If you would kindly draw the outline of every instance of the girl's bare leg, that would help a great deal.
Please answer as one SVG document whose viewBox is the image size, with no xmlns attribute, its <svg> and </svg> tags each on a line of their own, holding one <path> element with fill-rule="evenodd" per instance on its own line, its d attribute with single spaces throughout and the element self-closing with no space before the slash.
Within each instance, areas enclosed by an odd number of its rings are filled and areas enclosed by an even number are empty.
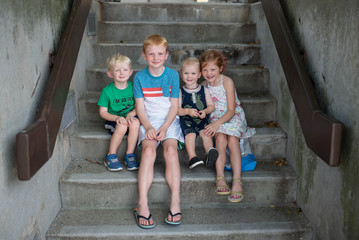
<svg viewBox="0 0 359 240">
<path fill-rule="evenodd" d="M 230 159 L 232 167 L 233 173 L 233 179 L 236 179 L 241 178 L 241 153 L 239 141 L 239 138 L 238 138 L 234 136 L 228 136 L 228 147 L 230 151 Z M 235 192 L 240 192 L 242 191 L 242 187 L 239 181 L 233 181 L 232 184 L 232 191 Z"/>
</svg>

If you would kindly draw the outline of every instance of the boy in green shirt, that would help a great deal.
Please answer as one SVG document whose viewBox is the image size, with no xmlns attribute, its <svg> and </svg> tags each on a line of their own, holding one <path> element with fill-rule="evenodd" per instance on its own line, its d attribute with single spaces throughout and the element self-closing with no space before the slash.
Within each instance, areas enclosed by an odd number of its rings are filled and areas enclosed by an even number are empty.
<svg viewBox="0 0 359 240">
<path fill-rule="evenodd" d="M 127 143 L 127 148 L 125 158 L 125 162 L 128 170 L 134 170 L 138 169 L 139 165 L 136 159 L 134 152 L 137 142 L 140 123 L 136 117 L 135 102 L 133 94 L 133 83 L 128 80 L 133 72 L 130 59 L 122 55 L 116 54 L 107 59 L 108 76 L 113 79 L 113 82 L 107 85 L 102 91 L 98 101 L 99 109 L 99 113 L 102 118 L 106 120 L 105 128 L 109 130 L 109 132 L 112 136 L 110 142 L 109 151 L 105 158 L 104 164 L 108 169 L 110 171 L 119 171 L 124 169 L 118 159 L 117 150 L 127 132 L 128 132 Z"/>
</svg>

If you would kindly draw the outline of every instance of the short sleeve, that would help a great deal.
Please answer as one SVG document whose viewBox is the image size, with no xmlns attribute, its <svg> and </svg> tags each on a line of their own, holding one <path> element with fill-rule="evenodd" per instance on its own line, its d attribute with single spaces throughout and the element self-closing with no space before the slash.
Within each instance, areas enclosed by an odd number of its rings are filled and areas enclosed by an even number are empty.
<svg viewBox="0 0 359 240">
<path fill-rule="evenodd" d="M 171 93 L 171 98 L 179 98 L 179 91 L 180 87 L 179 80 L 179 75 L 177 71 L 173 70 L 174 74 L 172 75 L 171 82 L 171 88 L 172 86 Z"/>
<path fill-rule="evenodd" d="M 103 89 L 100 95 L 97 105 L 103 107 L 108 108 L 109 104 L 109 101 L 107 96 L 106 93 L 105 89 Z"/>
<path fill-rule="evenodd" d="M 134 98 L 144 98 L 144 96 L 142 90 L 140 81 L 139 76 L 137 73 L 134 78 L 133 85 L 133 90 Z"/>
</svg>

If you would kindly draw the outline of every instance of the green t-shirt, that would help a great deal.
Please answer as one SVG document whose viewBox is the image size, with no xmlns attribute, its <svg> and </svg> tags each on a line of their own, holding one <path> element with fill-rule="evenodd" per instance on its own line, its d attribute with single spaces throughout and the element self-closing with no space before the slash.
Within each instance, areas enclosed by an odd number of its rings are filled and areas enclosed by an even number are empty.
<svg viewBox="0 0 359 240">
<path fill-rule="evenodd" d="M 127 88 L 126 88 L 122 90 L 115 87 L 113 81 L 112 83 L 107 85 L 102 91 L 97 104 L 102 107 L 104 107 L 108 108 L 108 112 L 111 114 L 119 116 L 126 117 L 126 115 L 134 109 L 135 101 L 133 94 L 133 83 L 129 81 L 128 84 Z"/>
</svg>

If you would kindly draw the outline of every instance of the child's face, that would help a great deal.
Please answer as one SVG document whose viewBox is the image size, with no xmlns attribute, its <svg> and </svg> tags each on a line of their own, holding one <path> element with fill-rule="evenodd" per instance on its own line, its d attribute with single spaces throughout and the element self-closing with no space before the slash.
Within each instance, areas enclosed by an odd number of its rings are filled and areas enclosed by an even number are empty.
<svg viewBox="0 0 359 240">
<path fill-rule="evenodd" d="M 132 75 L 133 71 L 130 66 L 129 64 L 125 63 L 115 62 L 115 63 L 107 72 L 108 76 L 114 80 L 114 82 L 120 83 L 127 82 L 131 75 Z"/>
<path fill-rule="evenodd" d="M 191 88 L 192 87 L 196 87 L 197 85 L 197 81 L 200 77 L 201 75 L 200 70 L 198 65 L 193 64 L 183 65 L 181 72 L 181 77 L 187 87 Z"/>
<path fill-rule="evenodd" d="M 202 70 L 202 74 L 205 79 L 209 82 L 213 82 L 219 79 L 220 73 L 222 70 L 222 69 L 218 67 L 215 63 L 216 62 L 209 62 Z"/>
<path fill-rule="evenodd" d="M 161 45 L 149 45 L 148 47 L 147 45 L 145 52 L 142 52 L 142 55 L 144 59 L 147 63 L 149 67 L 150 68 L 155 69 L 159 68 L 163 66 L 165 61 L 167 60 L 168 56 L 169 53 L 166 51 L 166 47 Z"/>
</svg>

